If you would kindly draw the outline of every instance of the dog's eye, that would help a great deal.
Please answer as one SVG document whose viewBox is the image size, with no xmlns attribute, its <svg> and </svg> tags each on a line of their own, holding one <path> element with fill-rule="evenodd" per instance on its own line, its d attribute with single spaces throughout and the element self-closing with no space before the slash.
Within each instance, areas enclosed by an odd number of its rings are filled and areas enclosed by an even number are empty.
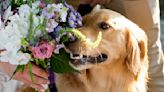
<svg viewBox="0 0 164 92">
<path fill-rule="evenodd" d="M 102 22 L 98 24 L 98 27 L 103 30 L 106 30 L 112 27 L 108 24 L 104 22 Z"/>
</svg>

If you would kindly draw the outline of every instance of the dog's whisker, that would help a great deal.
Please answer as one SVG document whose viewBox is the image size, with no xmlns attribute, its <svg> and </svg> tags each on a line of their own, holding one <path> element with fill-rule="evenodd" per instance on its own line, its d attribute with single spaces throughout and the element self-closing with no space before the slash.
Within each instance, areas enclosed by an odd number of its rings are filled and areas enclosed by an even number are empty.
<svg viewBox="0 0 164 92">
<path fill-rule="evenodd" d="M 100 51 L 96 49 L 94 50 L 97 51 L 98 55 L 100 55 L 101 60 L 103 60 L 103 57 Z"/>
<path fill-rule="evenodd" d="M 98 63 L 97 58 L 95 57 L 96 66 Z"/>
<path fill-rule="evenodd" d="M 86 51 L 87 55 L 87 61 L 89 59 L 88 52 L 88 50 Z"/>
</svg>

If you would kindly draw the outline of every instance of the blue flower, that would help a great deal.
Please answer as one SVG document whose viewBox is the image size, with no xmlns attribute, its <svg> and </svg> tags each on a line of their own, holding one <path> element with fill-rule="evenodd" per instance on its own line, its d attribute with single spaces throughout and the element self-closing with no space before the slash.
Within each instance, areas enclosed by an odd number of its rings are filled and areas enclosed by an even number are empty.
<svg viewBox="0 0 164 92">
<path fill-rule="evenodd" d="M 53 13 L 49 13 L 48 9 L 46 8 L 44 8 L 42 12 L 42 15 L 46 17 L 48 19 L 50 19 L 54 17 L 55 15 L 55 13 L 51 12 Z"/>
<path fill-rule="evenodd" d="M 76 28 L 77 25 L 76 20 L 75 20 L 72 18 L 68 18 L 68 22 L 70 27 L 72 28 Z"/>
<path fill-rule="evenodd" d="M 61 26 L 56 26 L 58 27 L 54 28 L 54 31 L 52 33 L 52 38 L 56 39 L 59 35 L 59 33 L 62 28 Z"/>
<path fill-rule="evenodd" d="M 74 28 L 77 27 L 81 27 L 82 25 L 82 19 L 81 15 L 77 12 L 75 11 L 71 11 L 69 14 L 68 22 L 69 22 L 70 27 Z"/>
<path fill-rule="evenodd" d="M 75 12 L 70 12 L 69 14 L 69 18 L 74 19 L 72 20 L 76 20 L 76 17 Z"/>
<path fill-rule="evenodd" d="M 64 5 L 67 9 L 68 7 L 70 11 L 75 11 L 75 9 L 70 5 L 69 5 L 65 2 L 64 1 Z"/>
</svg>

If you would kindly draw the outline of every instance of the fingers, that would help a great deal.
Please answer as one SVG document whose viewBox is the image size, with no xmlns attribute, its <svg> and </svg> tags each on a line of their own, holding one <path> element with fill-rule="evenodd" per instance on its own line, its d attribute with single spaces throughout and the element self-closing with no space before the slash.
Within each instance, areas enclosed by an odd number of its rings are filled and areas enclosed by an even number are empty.
<svg viewBox="0 0 164 92">
<path fill-rule="evenodd" d="M 48 72 L 47 72 L 44 70 L 35 65 L 33 65 L 32 68 L 32 73 L 38 76 L 43 78 L 48 79 Z"/>
<path fill-rule="evenodd" d="M 33 75 L 33 82 L 30 76 L 26 76 L 28 77 L 24 78 L 32 83 L 37 84 L 49 84 L 49 80 L 38 76 L 37 75 Z"/>
<path fill-rule="evenodd" d="M 31 83 L 31 81 L 25 80 L 23 80 L 24 84 L 26 84 L 26 85 L 31 87 L 39 91 L 44 92 L 45 92 L 46 88 L 45 90 L 44 86 L 37 84 Z"/>
<path fill-rule="evenodd" d="M 50 83 L 47 84 L 47 80 L 44 79 L 36 76 L 32 76 L 34 77 L 34 82 L 32 82 L 31 78 L 29 78 L 22 80 L 25 84 L 31 86 L 33 88 L 34 88 L 39 91 L 44 92 L 45 92 L 45 91 L 48 87 L 45 86 L 47 85 Z M 28 79 L 28 80 L 27 81 L 27 79 Z"/>
<path fill-rule="evenodd" d="M 39 77 L 40 76 L 33 75 L 34 81 L 32 81 L 30 76 L 29 73 L 24 73 L 26 72 L 17 74 L 18 77 L 19 75 L 19 80 L 18 78 L 16 79 L 21 81 L 25 84 L 39 91 L 44 92 L 45 92 L 46 88 L 46 87 L 44 86 L 49 84 L 49 81 L 47 79 Z"/>
<path fill-rule="evenodd" d="M 31 84 L 30 87 L 34 88 L 39 91 L 44 92 L 45 92 L 46 88 L 45 90 L 44 87 L 38 84 Z"/>
<path fill-rule="evenodd" d="M 45 84 L 49 83 L 48 76 L 48 72 L 47 72 L 39 67 L 35 65 L 32 65 L 32 69 L 33 77 L 34 81 L 33 82 L 37 84 Z M 29 72 L 29 68 L 28 70 L 26 66 L 26 71 L 23 72 L 23 78 L 25 78 L 27 80 L 32 82 Z"/>
<path fill-rule="evenodd" d="M 32 80 L 30 76 L 29 70 L 27 66 L 25 68 L 24 72 L 19 71 L 15 74 L 13 78 L 17 80 L 21 81 L 25 84 L 34 88 L 42 92 L 43 92 L 47 89 L 44 88 L 46 87 L 42 85 L 49 84 L 48 75 L 48 73 L 39 67 L 35 65 L 32 65 L 33 81 Z"/>
</svg>

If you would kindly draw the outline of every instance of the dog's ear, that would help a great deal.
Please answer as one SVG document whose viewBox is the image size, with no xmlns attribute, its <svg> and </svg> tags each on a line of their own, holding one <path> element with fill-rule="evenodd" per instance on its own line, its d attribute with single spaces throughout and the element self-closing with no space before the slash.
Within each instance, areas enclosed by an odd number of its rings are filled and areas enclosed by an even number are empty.
<svg viewBox="0 0 164 92">
<path fill-rule="evenodd" d="M 93 9 L 92 12 L 93 12 L 97 11 L 101 9 L 101 5 L 97 4 Z"/>
<path fill-rule="evenodd" d="M 127 50 L 128 55 L 127 53 L 126 63 L 130 71 L 135 75 L 137 75 L 140 70 L 142 65 L 147 63 L 147 42 L 145 37 L 142 38 L 142 39 L 138 37 L 137 37 L 129 31 L 127 31 L 127 42 L 126 46 Z"/>
</svg>

